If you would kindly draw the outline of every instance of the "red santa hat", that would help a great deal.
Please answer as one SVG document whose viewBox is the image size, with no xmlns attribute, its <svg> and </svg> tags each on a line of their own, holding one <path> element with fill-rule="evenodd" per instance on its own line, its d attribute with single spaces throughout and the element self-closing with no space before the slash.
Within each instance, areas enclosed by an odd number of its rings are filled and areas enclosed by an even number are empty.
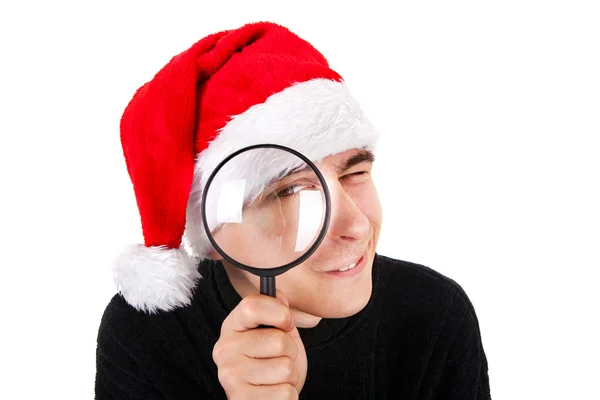
<svg viewBox="0 0 600 400">
<path fill-rule="evenodd" d="M 210 174 L 225 157 L 237 150 L 254 144 L 273 143 L 293 148 L 314 161 L 354 148 L 374 149 L 377 139 L 376 132 L 359 107 L 340 75 L 330 68 L 324 56 L 307 42 L 280 25 L 262 22 L 210 35 L 175 57 L 148 82 L 137 91 L 125 110 L 121 122 L 121 141 L 128 171 L 132 181 L 141 219 L 145 244 L 131 246 L 115 260 L 115 281 L 121 294 L 131 306 L 147 312 L 167 311 L 190 304 L 192 294 L 200 277 L 197 267 L 198 260 L 206 258 L 211 248 L 201 220 L 201 201 L 203 190 Z"/>
</svg>

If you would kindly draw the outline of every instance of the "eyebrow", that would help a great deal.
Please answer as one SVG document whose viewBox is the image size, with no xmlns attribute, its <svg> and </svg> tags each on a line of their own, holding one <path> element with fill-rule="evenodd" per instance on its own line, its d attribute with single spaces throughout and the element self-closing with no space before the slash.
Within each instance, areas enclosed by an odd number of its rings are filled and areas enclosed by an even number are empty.
<svg viewBox="0 0 600 400">
<path fill-rule="evenodd" d="M 346 160 L 345 164 L 342 168 L 336 167 L 338 174 L 344 171 L 349 169 L 354 166 L 360 164 L 364 162 L 373 163 L 375 159 L 374 153 L 368 150 L 364 149 L 357 154 Z"/>
</svg>

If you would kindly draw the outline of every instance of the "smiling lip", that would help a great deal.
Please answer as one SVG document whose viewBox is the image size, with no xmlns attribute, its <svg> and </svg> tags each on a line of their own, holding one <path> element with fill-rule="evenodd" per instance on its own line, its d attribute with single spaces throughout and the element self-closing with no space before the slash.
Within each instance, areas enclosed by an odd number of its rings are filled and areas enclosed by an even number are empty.
<svg viewBox="0 0 600 400">
<path fill-rule="evenodd" d="M 326 275 L 330 276 L 341 277 L 347 277 L 354 276 L 360 273 L 365 268 L 366 262 L 366 254 L 363 254 L 357 262 L 356 266 L 351 269 L 344 271 L 335 270 L 329 271 L 324 271 Z"/>
</svg>

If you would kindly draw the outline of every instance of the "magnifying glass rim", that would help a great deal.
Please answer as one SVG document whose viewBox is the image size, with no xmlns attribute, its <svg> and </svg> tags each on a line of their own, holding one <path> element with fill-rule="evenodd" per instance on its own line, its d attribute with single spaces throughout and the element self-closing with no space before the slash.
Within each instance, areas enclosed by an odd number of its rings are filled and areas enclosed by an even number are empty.
<svg viewBox="0 0 600 400">
<path fill-rule="evenodd" d="M 285 272 L 295 266 L 303 262 L 311 256 L 321 244 L 325 236 L 330 223 L 331 207 L 330 193 L 325 180 L 323 176 L 314 163 L 302 154 L 295 150 L 285 146 L 274 144 L 257 144 L 240 149 L 231 154 L 219 163 L 208 179 L 203 193 L 201 209 L 203 223 L 208 239 L 217 252 L 226 260 L 238 267 L 261 277 L 271 277 L 279 275 Z M 259 148 L 272 148 L 286 151 L 295 155 L 304 161 L 313 169 L 322 185 L 325 198 L 326 207 L 325 212 L 325 220 L 322 229 L 313 245 L 300 257 L 294 261 L 275 268 L 263 269 L 246 265 L 230 257 L 226 252 L 221 249 L 212 236 L 206 217 L 206 201 L 210 186 L 216 175 L 225 164 L 234 157 L 244 152 Z"/>
</svg>

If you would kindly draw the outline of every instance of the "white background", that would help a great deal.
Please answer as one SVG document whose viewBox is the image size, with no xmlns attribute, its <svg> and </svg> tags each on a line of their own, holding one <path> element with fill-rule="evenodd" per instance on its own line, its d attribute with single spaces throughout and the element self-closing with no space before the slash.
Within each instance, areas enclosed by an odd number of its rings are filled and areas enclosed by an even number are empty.
<svg viewBox="0 0 600 400">
<path fill-rule="evenodd" d="M 599 347 L 597 271 L 600 266 L 600 77 L 600 11 L 594 1 L 398 2 L 255 2 L 72 2 L 18 2 L 0 7 L 0 170 L 2 186 L 0 217 L 2 322 L 0 399 L 91 399 L 93 395 L 96 335 L 102 312 L 114 292 L 110 264 L 123 245 L 142 241 L 138 212 L 120 148 L 118 125 L 123 110 L 133 93 L 174 56 L 207 34 L 262 19 L 281 23 L 314 44 L 346 80 L 382 135 L 375 172 L 384 212 L 384 225 L 378 251 L 383 254 L 429 266 L 458 281 L 470 296 L 479 317 L 494 399 L 598 399 Z"/>
</svg>

